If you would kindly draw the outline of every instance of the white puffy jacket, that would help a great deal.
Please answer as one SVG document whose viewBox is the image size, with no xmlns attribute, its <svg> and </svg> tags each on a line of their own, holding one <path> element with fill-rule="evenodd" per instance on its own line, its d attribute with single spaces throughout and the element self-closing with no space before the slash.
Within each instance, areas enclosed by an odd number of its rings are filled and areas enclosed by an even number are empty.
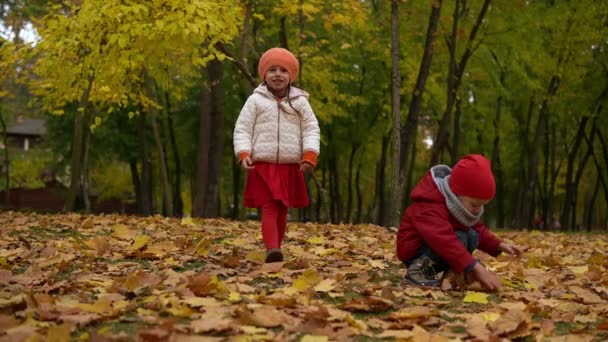
<svg viewBox="0 0 608 342">
<path fill-rule="evenodd" d="M 291 86 L 289 96 L 292 105 L 299 113 L 292 109 L 286 98 L 278 101 L 263 83 L 256 88 L 243 107 L 236 122 L 233 136 L 234 152 L 237 157 L 244 152 L 249 153 L 253 162 L 263 161 L 273 163 L 301 163 L 302 154 L 306 151 L 312 151 L 318 155 L 320 151 L 320 131 L 318 122 L 308 101 L 308 93 L 298 88 Z"/>
</svg>

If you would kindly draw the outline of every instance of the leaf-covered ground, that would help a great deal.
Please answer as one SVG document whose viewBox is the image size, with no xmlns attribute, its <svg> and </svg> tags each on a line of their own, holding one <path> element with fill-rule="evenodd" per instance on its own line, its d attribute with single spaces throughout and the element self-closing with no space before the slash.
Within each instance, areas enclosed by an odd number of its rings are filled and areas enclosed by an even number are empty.
<svg viewBox="0 0 608 342">
<path fill-rule="evenodd" d="M 394 234 L 373 225 L 329 225 L 290 223 L 285 246 L 286 263 L 265 264 L 258 221 L 239 222 L 217 219 L 199 221 L 148 217 L 20 214 L 9 212 L 0 214 L 0 340 L 10 341 L 125 340 L 216 341 L 233 340 L 314 341 L 337 340 L 406 340 L 419 341 L 520 339 L 526 341 L 598 341 L 608 339 L 608 238 L 604 235 L 571 235 L 535 232 L 498 233 L 502 238 L 528 248 L 522 260 L 504 256 L 492 260 L 482 253 L 476 254 L 484 264 L 502 277 L 504 288 L 498 293 L 452 290 L 424 290 L 400 284 L 405 271 L 394 255 Z"/>
</svg>

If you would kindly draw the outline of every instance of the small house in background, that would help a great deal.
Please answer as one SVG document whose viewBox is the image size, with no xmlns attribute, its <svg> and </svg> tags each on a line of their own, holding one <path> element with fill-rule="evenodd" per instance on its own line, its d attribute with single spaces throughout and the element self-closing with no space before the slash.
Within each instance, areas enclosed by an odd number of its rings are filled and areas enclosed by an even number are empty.
<svg viewBox="0 0 608 342">
<path fill-rule="evenodd" d="M 14 146 L 23 150 L 23 151 L 27 151 L 38 144 L 47 133 L 46 129 L 45 120 L 39 119 L 27 119 L 22 117 L 18 117 L 15 123 L 7 127 L 6 133 L 10 145 Z"/>
</svg>

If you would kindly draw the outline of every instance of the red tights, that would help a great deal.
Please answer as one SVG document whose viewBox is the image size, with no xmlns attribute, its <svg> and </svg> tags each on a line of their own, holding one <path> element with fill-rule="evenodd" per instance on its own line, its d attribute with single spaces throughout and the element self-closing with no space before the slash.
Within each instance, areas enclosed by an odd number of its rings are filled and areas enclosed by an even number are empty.
<svg viewBox="0 0 608 342">
<path fill-rule="evenodd" d="M 280 201 L 272 201 L 262 206 L 262 217 L 261 221 L 263 238 L 266 249 L 280 248 L 286 232 L 287 216 L 287 207 Z"/>
</svg>

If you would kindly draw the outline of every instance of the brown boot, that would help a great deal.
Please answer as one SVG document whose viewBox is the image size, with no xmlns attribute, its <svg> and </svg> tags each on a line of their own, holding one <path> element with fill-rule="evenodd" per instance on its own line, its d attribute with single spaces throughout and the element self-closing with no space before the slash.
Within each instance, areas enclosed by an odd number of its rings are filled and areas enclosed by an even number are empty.
<svg viewBox="0 0 608 342">
<path fill-rule="evenodd" d="M 283 255 L 280 249 L 276 248 L 277 249 L 271 249 L 267 250 L 266 258 L 265 261 L 266 263 L 281 262 L 283 261 Z"/>
</svg>

